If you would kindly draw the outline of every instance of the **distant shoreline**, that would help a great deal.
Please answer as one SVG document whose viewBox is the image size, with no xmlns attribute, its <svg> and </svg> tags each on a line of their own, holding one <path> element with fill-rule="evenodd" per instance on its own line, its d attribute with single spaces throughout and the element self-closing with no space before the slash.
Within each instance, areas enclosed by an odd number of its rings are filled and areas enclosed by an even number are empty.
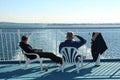
<svg viewBox="0 0 120 80">
<path fill-rule="evenodd" d="M 120 23 L 21 23 L 7 22 L 0 22 L 0 29 L 120 29 Z"/>
<path fill-rule="evenodd" d="M 87 24 L 92 25 L 120 25 L 120 23 L 23 23 L 11 22 L 0 22 L 0 24 L 44 24 L 57 25 L 89 25 Z"/>
</svg>

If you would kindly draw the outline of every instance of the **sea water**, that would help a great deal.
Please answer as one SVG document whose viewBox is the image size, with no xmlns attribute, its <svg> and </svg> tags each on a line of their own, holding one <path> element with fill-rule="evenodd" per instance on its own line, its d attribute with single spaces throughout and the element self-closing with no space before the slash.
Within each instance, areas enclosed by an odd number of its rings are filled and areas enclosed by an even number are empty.
<svg viewBox="0 0 120 80">
<path fill-rule="evenodd" d="M 106 59 L 120 59 L 120 39 L 120 28 L 114 28 L 114 26 L 120 27 L 118 26 L 120 25 L 99 25 L 101 24 L 91 25 L 88 24 L 84 25 L 78 25 L 68 24 L 70 25 L 62 24 L 57 24 L 52 25 L 44 24 L 30 24 L 32 25 L 24 24 L 10 24 L 9 26 L 3 25 L 1 26 L 0 24 L 1 29 L 0 40 L 0 58 L 1 60 L 9 58 L 9 60 L 12 59 L 16 59 L 20 58 L 20 54 L 17 52 L 19 48 L 18 44 L 22 35 L 28 35 L 29 39 L 28 43 L 34 48 L 41 49 L 43 49 L 43 51 L 52 52 L 57 55 L 60 56 L 59 51 L 59 44 L 66 39 L 66 35 L 65 37 L 67 31 L 72 31 L 76 34 L 80 35 L 81 36 L 87 40 L 87 43 L 80 48 L 79 49 L 80 53 L 84 55 L 89 59 L 91 59 L 92 58 L 91 53 L 91 37 L 93 32 L 101 32 L 104 39 L 108 48 L 101 57 L 101 58 Z M 75 38 L 73 39 L 77 40 L 79 39 Z M 111 28 L 106 28 L 108 27 L 113 27 Z M 4 26 L 4 30 L 3 28 Z M 20 28 L 22 29 L 19 29 Z"/>
</svg>

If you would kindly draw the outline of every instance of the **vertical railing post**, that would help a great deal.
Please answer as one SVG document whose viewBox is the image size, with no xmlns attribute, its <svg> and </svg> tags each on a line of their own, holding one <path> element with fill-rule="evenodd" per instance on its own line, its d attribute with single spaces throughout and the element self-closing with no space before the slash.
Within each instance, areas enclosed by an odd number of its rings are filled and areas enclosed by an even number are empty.
<svg viewBox="0 0 120 80">
<path fill-rule="evenodd" d="M 17 29 L 18 35 L 18 42 L 20 42 L 20 29 Z"/>
<path fill-rule="evenodd" d="M 17 47 L 18 45 L 18 49 L 21 49 L 19 48 L 20 36 L 20 29 L 17 29 L 18 37 L 18 43 Z M 21 64 L 21 54 L 18 55 L 20 55 L 19 64 Z M 21 53 L 21 52 L 20 51 L 20 53 Z"/>
<path fill-rule="evenodd" d="M 13 51 L 12 48 L 13 50 L 12 46 L 13 48 L 12 43 L 12 36 L 11 38 L 12 33 L 9 33 L 10 41 L 11 42 L 10 45 L 10 50 L 9 54 L 10 52 L 9 56 L 12 61 L 11 57 L 12 58 Z"/>
<path fill-rule="evenodd" d="M 1 57 L 4 57 L 0 59 L 5 60 L 4 48 L 3 41 L 3 34 L 2 36 L 3 32 L 2 34 L 2 29 L 0 29 L 1 37 L 1 42 L 2 52 L 3 56 Z"/>
<path fill-rule="evenodd" d="M 57 50 L 57 28 L 56 31 L 56 56 L 58 51 Z"/>
<path fill-rule="evenodd" d="M 5 60 L 10 60 L 9 57 L 9 52 L 8 48 L 9 50 L 8 46 L 9 48 L 8 43 L 8 35 L 7 37 L 8 33 L 7 32 L 3 33 L 5 34 L 5 47 L 6 51 L 5 55 L 6 53 Z M 7 57 L 7 58 L 6 59 L 6 57 Z"/>
</svg>

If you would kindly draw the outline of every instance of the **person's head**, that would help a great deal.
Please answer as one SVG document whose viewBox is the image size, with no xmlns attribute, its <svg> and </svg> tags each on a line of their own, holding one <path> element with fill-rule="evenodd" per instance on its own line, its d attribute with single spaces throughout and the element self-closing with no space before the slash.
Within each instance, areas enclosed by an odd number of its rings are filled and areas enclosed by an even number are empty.
<svg viewBox="0 0 120 80">
<path fill-rule="evenodd" d="M 28 37 L 26 36 L 22 36 L 21 41 L 27 43 L 28 39 Z"/>
<path fill-rule="evenodd" d="M 66 38 L 68 39 L 66 40 L 72 40 L 74 37 L 74 33 L 72 32 L 67 32 Z"/>
</svg>

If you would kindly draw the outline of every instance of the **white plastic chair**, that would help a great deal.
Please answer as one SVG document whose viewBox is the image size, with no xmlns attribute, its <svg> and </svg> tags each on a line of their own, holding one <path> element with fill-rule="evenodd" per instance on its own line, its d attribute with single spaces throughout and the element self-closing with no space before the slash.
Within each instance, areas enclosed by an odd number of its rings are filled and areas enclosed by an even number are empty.
<svg viewBox="0 0 120 80">
<path fill-rule="evenodd" d="M 25 56 L 25 65 L 24 70 L 27 68 L 28 64 L 34 62 L 39 61 L 40 63 L 40 70 L 43 70 L 42 64 L 43 62 L 42 58 L 40 58 L 38 54 L 32 53 L 26 53 L 22 48 L 21 50 L 22 52 Z M 26 54 L 27 55 L 35 55 L 37 57 L 35 59 L 31 59 L 27 58 Z"/>
<path fill-rule="evenodd" d="M 62 67 L 62 72 L 64 72 L 65 65 L 68 64 L 72 64 L 76 65 L 77 74 L 78 72 L 79 74 L 80 66 L 80 62 L 81 64 L 81 69 L 83 66 L 83 56 L 78 53 L 78 49 L 77 49 L 73 47 L 63 47 L 60 52 L 61 53 L 63 58 L 62 59 L 63 65 L 62 63 L 61 69 Z M 78 59 L 76 62 L 77 57 Z M 81 57 L 78 57 L 79 56 Z"/>
</svg>

